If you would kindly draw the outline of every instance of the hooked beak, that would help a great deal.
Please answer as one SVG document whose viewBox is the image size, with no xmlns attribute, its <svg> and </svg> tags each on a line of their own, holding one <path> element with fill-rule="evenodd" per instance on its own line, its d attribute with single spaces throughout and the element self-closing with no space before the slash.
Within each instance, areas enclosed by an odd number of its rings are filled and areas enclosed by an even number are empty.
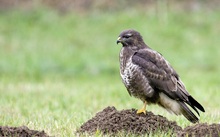
<svg viewBox="0 0 220 137">
<path fill-rule="evenodd" d="M 118 43 L 116 44 L 121 43 L 121 37 L 118 37 L 118 38 L 116 43 Z"/>
</svg>

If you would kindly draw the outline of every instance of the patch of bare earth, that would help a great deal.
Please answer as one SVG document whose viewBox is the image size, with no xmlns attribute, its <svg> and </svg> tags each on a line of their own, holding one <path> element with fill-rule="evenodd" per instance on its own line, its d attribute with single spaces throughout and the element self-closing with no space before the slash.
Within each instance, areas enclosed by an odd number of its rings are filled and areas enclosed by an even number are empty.
<svg viewBox="0 0 220 137">
<path fill-rule="evenodd" d="M 162 116 L 158 115 L 155 115 L 151 112 L 147 112 L 145 116 L 145 114 L 136 114 L 137 110 L 133 109 L 123 110 L 119 111 L 114 107 L 108 107 L 103 110 L 99 112 L 92 118 L 86 122 L 77 130 L 77 134 L 81 134 L 86 133 L 93 134 L 99 131 L 104 134 L 116 135 L 121 132 L 128 134 L 146 135 L 153 134 L 157 132 L 168 133 L 175 136 L 182 137 L 188 136 L 189 137 L 193 136 L 199 137 L 204 136 L 219 137 L 220 133 L 220 124 L 213 124 L 209 125 L 205 123 L 201 124 L 196 124 L 192 126 L 189 126 L 184 129 L 183 129 L 175 123 L 177 122 L 170 121 L 166 118 Z"/>
<path fill-rule="evenodd" d="M 0 127 L 0 137 L 50 137 L 43 131 L 30 130 L 28 127 L 24 126 L 18 127 L 0 126 Z"/>
<path fill-rule="evenodd" d="M 134 109 L 117 111 L 114 107 L 107 107 L 102 111 L 97 113 L 96 116 L 86 122 L 79 128 L 77 132 L 80 133 L 86 132 L 91 134 L 96 132 L 98 130 L 102 132 L 104 134 L 116 134 L 119 132 L 126 132 L 134 134 L 148 134 L 162 131 L 163 132 L 169 132 L 173 133 L 176 131 L 182 130 L 182 128 L 175 123 L 177 122 L 173 122 L 166 120 L 168 119 L 159 115 L 155 115 L 151 112 L 147 112 L 145 116 L 145 114 L 141 114 L 137 115 L 136 112 L 137 110 Z"/>
<path fill-rule="evenodd" d="M 182 132 L 178 133 L 178 136 L 180 137 L 184 137 L 188 135 L 188 137 L 201 137 L 205 136 L 210 137 L 220 137 L 220 124 L 213 124 L 209 125 L 206 123 L 201 123 L 191 126 L 186 127 Z"/>
</svg>

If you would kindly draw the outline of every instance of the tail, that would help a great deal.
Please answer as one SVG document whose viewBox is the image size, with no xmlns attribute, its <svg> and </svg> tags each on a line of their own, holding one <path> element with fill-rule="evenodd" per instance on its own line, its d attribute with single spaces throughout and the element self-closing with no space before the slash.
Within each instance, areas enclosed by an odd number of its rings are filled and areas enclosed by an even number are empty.
<svg viewBox="0 0 220 137">
<path fill-rule="evenodd" d="M 160 97 L 158 104 L 169 111 L 173 112 L 174 113 L 177 115 L 181 115 L 181 114 L 187 118 L 190 122 L 194 123 L 198 122 L 199 119 L 196 116 L 189 108 L 188 106 L 192 107 L 199 116 L 199 113 L 197 109 L 201 110 L 202 112 L 206 112 L 205 111 L 202 105 L 200 104 L 191 96 L 189 95 L 184 97 L 188 99 L 185 99 L 185 101 L 183 100 L 175 100 L 171 98 L 165 94 L 161 92 L 159 95 Z M 189 105 L 186 105 L 187 104 Z"/>
<path fill-rule="evenodd" d="M 179 102 L 180 107 L 180 111 L 184 116 L 186 118 L 191 122 L 194 123 L 198 122 L 199 120 L 195 115 L 187 106 L 184 102 Z M 196 112 L 198 113 L 197 109 Z"/>
<path fill-rule="evenodd" d="M 193 123 L 197 122 L 198 120 L 198 119 L 188 107 L 185 103 L 187 103 L 191 108 L 192 106 L 192 110 L 193 108 L 197 114 L 200 115 L 197 109 L 198 109 L 203 112 L 205 112 L 205 110 L 201 104 L 199 103 L 190 95 L 189 94 L 186 90 L 184 85 L 180 79 L 179 80 L 178 82 L 177 80 L 178 88 L 178 89 L 176 93 L 177 96 L 180 100 L 179 101 L 181 112 L 187 119 Z"/>
<path fill-rule="evenodd" d="M 188 107 L 185 103 L 180 101 L 179 103 L 181 107 L 179 108 L 182 110 L 180 110 L 183 115 L 191 122 L 194 123 L 198 122 L 199 119 L 195 116 L 195 115 Z M 196 112 L 199 116 L 200 115 L 197 109 L 198 109 L 203 112 L 205 112 L 205 111 L 202 105 L 195 100 L 192 96 L 188 96 L 189 101 L 187 102 L 186 103 L 190 105 Z"/>
</svg>

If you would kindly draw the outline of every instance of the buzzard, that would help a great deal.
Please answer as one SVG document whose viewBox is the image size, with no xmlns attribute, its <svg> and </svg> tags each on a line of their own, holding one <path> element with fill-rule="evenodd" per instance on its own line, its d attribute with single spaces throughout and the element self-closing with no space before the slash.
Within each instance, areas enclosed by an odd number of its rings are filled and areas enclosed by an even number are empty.
<svg viewBox="0 0 220 137">
<path fill-rule="evenodd" d="M 130 29 L 121 32 L 117 40 L 117 44 L 120 43 L 122 44 L 122 48 L 120 52 L 119 58 L 120 62 L 120 74 L 123 82 L 127 90 L 130 95 L 140 99 L 144 102 L 143 108 L 138 110 L 137 113 L 146 113 L 146 104 L 156 104 L 177 115 L 182 115 L 186 117 L 190 122 L 195 123 L 199 120 L 193 112 L 189 109 L 189 105 L 199 115 L 198 109 L 203 112 L 205 112 L 203 106 L 199 103 L 189 94 L 179 76 L 169 63 L 161 54 L 147 46 L 144 42 L 140 33 L 134 30 Z"/>
</svg>

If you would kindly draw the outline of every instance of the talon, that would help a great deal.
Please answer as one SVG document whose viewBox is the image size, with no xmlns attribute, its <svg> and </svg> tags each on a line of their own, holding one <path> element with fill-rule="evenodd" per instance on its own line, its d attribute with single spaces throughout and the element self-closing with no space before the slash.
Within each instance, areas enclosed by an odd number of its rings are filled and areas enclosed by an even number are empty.
<svg viewBox="0 0 220 137">
<path fill-rule="evenodd" d="M 137 114 L 141 114 L 142 113 L 146 114 L 146 108 L 147 102 L 145 100 L 143 108 L 139 109 L 137 112 Z"/>
</svg>

